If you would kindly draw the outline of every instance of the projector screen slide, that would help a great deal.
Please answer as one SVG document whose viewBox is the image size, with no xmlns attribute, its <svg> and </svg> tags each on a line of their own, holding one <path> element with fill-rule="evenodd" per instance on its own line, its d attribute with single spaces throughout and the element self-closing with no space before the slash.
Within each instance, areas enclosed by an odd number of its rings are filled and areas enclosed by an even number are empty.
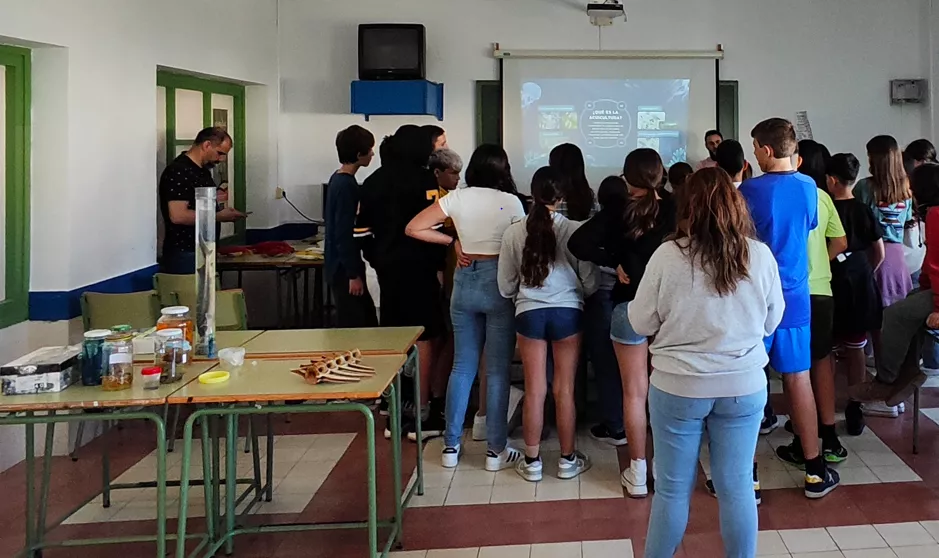
<svg viewBox="0 0 939 558">
<path fill-rule="evenodd" d="M 589 181 L 595 189 L 606 176 L 622 174 L 625 156 L 636 148 L 651 148 L 658 152 L 666 166 L 683 161 L 695 162 L 706 156 L 702 135 L 716 125 L 716 78 L 712 59 L 504 59 L 503 86 L 503 138 L 519 189 L 528 193 L 531 177 L 537 169 L 548 164 L 549 154 L 555 146 L 566 143 L 576 144 L 583 152 Z"/>
<path fill-rule="evenodd" d="M 595 168 L 615 168 L 622 165 L 625 153 L 638 147 L 649 147 L 659 152 L 667 166 L 686 159 L 690 78 L 661 80 L 543 79 L 524 82 L 521 87 L 522 133 L 525 167 L 536 169 L 547 164 L 550 150 L 558 144 L 573 143 L 582 149 L 587 167 Z"/>
</svg>

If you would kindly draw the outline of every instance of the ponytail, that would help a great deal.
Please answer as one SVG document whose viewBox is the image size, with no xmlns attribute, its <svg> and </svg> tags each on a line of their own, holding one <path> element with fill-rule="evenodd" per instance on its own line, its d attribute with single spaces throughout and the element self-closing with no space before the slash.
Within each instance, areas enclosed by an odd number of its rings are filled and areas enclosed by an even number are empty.
<svg viewBox="0 0 939 558">
<path fill-rule="evenodd" d="M 557 249 L 557 239 L 553 225 L 553 219 L 548 206 L 554 204 L 560 196 L 562 179 L 557 171 L 548 167 L 542 167 L 533 176 L 531 188 L 533 201 L 531 209 L 526 219 L 526 238 L 522 255 L 521 270 L 522 282 L 526 287 L 537 288 L 542 287 L 550 272 L 550 267 L 555 260 Z"/>
<path fill-rule="evenodd" d="M 659 213 L 659 200 L 655 192 L 660 185 L 664 172 L 664 168 L 659 154 L 654 150 L 647 148 L 641 148 L 633 151 L 627 156 L 624 165 L 624 178 L 628 186 L 634 189 L 646 190 L 645 195 L 639 196 L 631 196 L 630 202 L 625 206 L 624 219 L 627 229 L 627 236 L 632 239 L 637 239 L 646 233 L 654 227 Z"/>
</svg>

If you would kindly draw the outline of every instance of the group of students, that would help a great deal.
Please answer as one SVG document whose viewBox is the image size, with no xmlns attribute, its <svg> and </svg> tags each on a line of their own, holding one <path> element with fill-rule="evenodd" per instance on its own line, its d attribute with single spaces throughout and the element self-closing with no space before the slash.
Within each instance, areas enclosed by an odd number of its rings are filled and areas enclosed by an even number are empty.
<svg viewBox="0 0 939 558">
<path fill-rule="evenodd" d="M 360 249 L 379 275 L 381 326 L 420 325 L 421 420 L 425 433 L 443 432 L 442 466 L 455 468 L 461 456 L 463 428 L 476 371 L 485 369 L 487 471 L 514 467 L 525 480 L 540 481 L 543 474 L 540 446 L 548 386 L 553 390 L 561 450 L 556 475 L 570 480 L 590 468 L 590 458 L 576 449 L 574 384 L 584 344 L 598 381 L 602 421 L 590 434 L 613 445 L 629 444 L 630 464 L 620 478 L 630 497 L 647 496 L 646 436 L 651 422 L 656 486 L 645 556 L 673 556 L 684 534 L 702 443 L 710 447 L 710 490 L 719 498 L 722 532 L 728 556 L 753 556 L 756 548 L 759 489 L 755 456 L 758 434 L 771 432 L 778 423 L 768 399 L 767 369 L 781 373 L 790 411 L 793 442 L 776 450 L 779 458 L 805 469 L 805 496 L 820 499 L 839 485 L 839 475 L 829 465 L 849 458 L 834 428 L 836 361 L 844 365 L 851 387 L 846 417 L 848 434 L 861 434 L 865 408 L 887 415 L 925 380 L 919 367 L 920 332 L 939 326 L 939 299 L 929 288 L 939 277 L 939 252 L 927 248 L 939 242 L 939 170 L 931 144 L 922 140 L 908 147 L 909 169 L 894 139 L 880 135 L 867 145 L 872 177 L 854 186 L 861 165 L 852 154 L 833 155 L 815 142 L 797 142 L 792 123 L 776 118 L 759 123 L 752 132 L 754 155 L 763 174 L 753 179 L 741 144 L 731 139 L 709 148 L 714 164 L 666 169 L 654 149 L 637 149 L 626 156 L 622 176 L 605 178 L 595 196 L 586 179 L 583 155 L 575 145 L 559 145 L 532 178 L 530 198 L 518 194 L 506 153 L 495 144 L 477 147 L 466 168 L 464 188 L 456 188 L 462 164 L 439 127 L 404 126 L 380 144 L 382 165 L 358 187 L 353 174 L 371 161 L 374 138 L 356 125 L 336 137 L 342 167 L 329 182 L 326 213 L 326 265 L 342 326 L 374 325 L 375 312 L 364 283 Z M 517 345 L 526 377 L 523 410 L 524 449 L 507 445 L 509 369 Z M 902 248 L 910 224 L 923 230 L 927 249 L 915 292 Z M 864 347 L 872 338 L 878 376 L 868 382 Z"/>
</svg>

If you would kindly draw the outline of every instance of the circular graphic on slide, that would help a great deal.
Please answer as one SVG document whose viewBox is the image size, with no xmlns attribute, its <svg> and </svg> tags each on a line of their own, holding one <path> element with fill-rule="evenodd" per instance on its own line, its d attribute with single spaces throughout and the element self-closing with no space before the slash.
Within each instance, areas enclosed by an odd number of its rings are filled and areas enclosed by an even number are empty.
<svg viewBox="0 0 939 558">
<path fill-rule="evenodd" d="M 603 149 L 622 148 L 626 146 L 626 139 L 632 131 L 632 119 L 625 102 L 608 99 L 602 99 L 586 102 L 581 117 L 581 130 L 587 146 Z"/>
</svg>

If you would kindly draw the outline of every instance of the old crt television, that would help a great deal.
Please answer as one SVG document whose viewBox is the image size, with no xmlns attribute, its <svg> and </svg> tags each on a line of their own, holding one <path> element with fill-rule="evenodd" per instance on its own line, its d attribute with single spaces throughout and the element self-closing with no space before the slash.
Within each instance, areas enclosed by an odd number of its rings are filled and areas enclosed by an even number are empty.
<svg viewBox="0 0 939 558">
<path fill-rule="evenodd" d="M 360 24 L 358 37 L 359 73 L 359 80 L 420 80 L 426 78 L 425 63 L 425 26 L 418 24 Z"/>
</svg>

